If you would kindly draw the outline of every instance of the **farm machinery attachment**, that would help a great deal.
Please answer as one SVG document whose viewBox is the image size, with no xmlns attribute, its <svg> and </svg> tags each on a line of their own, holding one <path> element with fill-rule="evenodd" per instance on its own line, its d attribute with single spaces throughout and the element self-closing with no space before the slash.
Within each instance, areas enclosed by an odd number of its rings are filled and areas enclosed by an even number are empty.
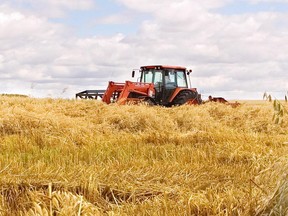
<svg viewBox="0 0 288 216">
<path fill-rule="evenodd" d="M 126 81 L 125 83 L 118 83 L 110 81 L 106 90 L 88 90 L 77 93 L 75 98 L 88 99 L 100 99 L 107 104 L 114 103 L 122 104 L 146 102 L 150 105 L 159 105 L 168 107 L 177 105 L 190 104 L 201 104 L 202 102 L 201 95 L 198 93 L 196 88 L 189 88 L 191 70 L 188 70 L 184 67 L 174 66 L 155 65 L 151 66 L 142 66 L 139 71 L 140 75 L 139 82 Z M 135 77 L 135 71 L 132 72 L 132 77 Z"/>
</svg>

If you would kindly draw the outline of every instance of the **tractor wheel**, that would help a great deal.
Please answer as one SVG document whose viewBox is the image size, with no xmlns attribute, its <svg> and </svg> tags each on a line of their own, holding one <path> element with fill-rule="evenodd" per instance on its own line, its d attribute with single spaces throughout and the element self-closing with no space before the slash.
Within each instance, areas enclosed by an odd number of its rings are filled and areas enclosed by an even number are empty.
<svg viewBox="0 0 288 216">
<path fill-rule="evenodd" d="M 179 106 L 185 104 L 188 100 L 193 99 L 197 100 L 197 103 L 200 104 L 201 102 L 201 97 L 200 99 L 197 92 L 189 91 L 185 90 L 187 91 L 182 91 L 176 96 L 172 102 L 172 106 Z"/>
<path fill-rule="evenodd" d="M 151 98 L 146 98 L 143 100 L 144 104 L 145 104 L 149 106 L 153 106 L 156 105 L 155 101 Z"/>
<path fill-rule="evenodd" d="M 130 93 L 129 98 L 131 98 L 138 99 L 138 103 L 142 103 L 148 105 L 148 106 L 152 106 L 156 105 L 156 103 L 154 99 L 149 97 L 145 96 L 135 93 L 131 92 L 133 93 Z"/>
</svg>

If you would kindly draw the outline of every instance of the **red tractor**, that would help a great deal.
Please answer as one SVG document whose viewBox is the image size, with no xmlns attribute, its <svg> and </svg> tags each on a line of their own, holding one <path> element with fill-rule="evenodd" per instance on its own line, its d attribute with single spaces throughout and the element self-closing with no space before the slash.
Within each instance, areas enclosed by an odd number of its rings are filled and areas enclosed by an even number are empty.
<svg viewBox="0 0 288 216">
<path fill-rule="evenodd" d="M 102 98 L 102 101 L 108 104 L 112 102 L 115 102 L 119 104 L 134 103 L 145 102 L 151 105 L 159 105 L 168 107 L 177 105 L 190 104 L 201 104 L 202 102 L 201 97 L 196 88 L 188 88 L 188 82 L 190 85 L 190 76 L 191 70 L 189 71 L 184 67 L 174 66 L 154 65 L 152 66 L 142 66 L 139 71 L 140 75 L 139 82 L 126 81 L 125 83 L 117 83 L 110 81 L 106 90 L 87 90 L 76 94 L 76 98 L 89 99 L 98 99 L 98 97 Z M 135 77 L 135 71 L 132 72 L 132 77 Z"/>
</svg>

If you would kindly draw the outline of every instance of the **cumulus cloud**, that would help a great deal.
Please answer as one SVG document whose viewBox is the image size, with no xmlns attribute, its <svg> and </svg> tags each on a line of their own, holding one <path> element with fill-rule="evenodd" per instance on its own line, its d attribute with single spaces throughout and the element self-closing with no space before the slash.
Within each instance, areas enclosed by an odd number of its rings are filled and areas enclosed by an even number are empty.
<svg viewBox="0 0 288 216">
<path fill-rule="evenodd" d="M 53 22 L 49 18 L 60 16 L 71 10 L 88 10 L 97 7 L 97 2 L 91 0 L 75 1 L 77 0 L 47 1 L 24 0 L 25 4 L 31 7 L 14 7 L 10 0 L 0 4 L 0 70 L 1 84 L 0 91 L 5 92 L 21 91 L 25 93 L 37 96 L 43 96 L 52 95 L 73 97 L 78 90 L 104 88 L 109 80 L 122 81 L 129 79 L 133 68 L 148 64 L 159 64 L 182 65 L 193 69 L 192 82 L 204 95 L 221 93 L 225 97 L 235 98 L 261 95 L 265 91 L 286 92 L 287 87 L 288 51 L 288 30 L 283 20 L 287 20 L 288 16 L 284 13 L 259 11 L 255 13 L 233 14 L 222 14 L 216 10 L 227 5 L 232 0 L 205 0 L 199 1 L 181 0 L 177 1 L 167 0 L 117 0 L 117 3 L 125 7 L 126 10 L 98 18 L 94 26 L 101 25 L 128 24 L 137 18 L 142 20 L 132 33 L 125 32 L 106 35 L 99 33 L 95 35 L 83 37 L 78 36 L 65 23 Z M 252 0 L 249 2 L 261 3 L 260 1 Z M 14 3 L 21 0 L 13 0 Z"/>
<path fill-rule="evenodd" d="M 140 48 L 137 50 L 150 50 L 151 56 L 157 56 L 160 61 L 162 60 L 174 63 L 180 62 L 186 65 L 190 65 L 196 69 L 194 75 L 194 82 L 203 91 L 209 93 L 231 91 L 256 91 L 261 94 L 261 90 L 269 89 L 272 91 L 281 91 L 285 92 L 285 83 L 284 79 L 288 76 L 282 68 L 283 63 L 287 57 L 287 42 L 288 29 L 281 25 L 281 20 L 286 20 L 288 15 L 275 12 L 263 12 L 235 15 L 224 15 L 208 9 L 223 6 L 224 1 L 216 1 L 209 5 L 204 7 L 202 3 L 197 3 L 189 1 L 180 1 L 174 4 L 172 3 L 167 5 L 163 13 L 151 12 L 156 19 L 145 22 L 140 29 L 141 35 L 140 39 L 134 38 L 133 43 Z M 131 6 L 130 1 L 123 0 L 124 3 Z M 158 48 L 151 51 L 153 44 Z M 181 14 L 176 12 L 181 10 Z M 209 80 L 213 82 L 207 82 Z"/>
<path fill-rule="evenodd" d="M 117 14 L 115 14 L 103 17 L 98 19 L 94 22 L 96 25 L 99 24 L 104 24 L 104 25 L 106 24 L 110 25 L 108 24 L 126 24 L 132 21 L 133 17 L 129 14 L 121 13 Z"/>
<path fill-rule="evenodd" d="M 124 36 L 120 34 L 113 35 L 108 37 L 104 36 L 96 36 L 83 38 L 70 35 L 71 31 L 65 25 L 51 22 L 43 16 L 39 16 L 32 13 L 24 13 L 6 6 L 0 9 L 0 26 L 1 30 L 0 35 L 0 70 L 1 83 L 0 91 L 10 93 L 14 91 L 30 94 L 37 96 L 42 95 L 42 96 L 53 95 L 58 95 L 59 92 L 63 92 L 63 88 L 68 88 L 61 96 L 73 97 L 76 92 L 88 88 L 102 88 L 107 85 L 108 79 L 122 76 L 127 64 L 125 61 L 129 55 L 128 44 L 122 43 Z M 31 90 L 30 85 L 36 86 Z"/>
<path fill-rule="evenodd" d="M 181 9 L 187 11 L 187 9 L 189 10 L 186 6 L 192 6 L 194 7 L 189 9 L 196 9 L 200 10 L 204 9 L 217 8 L 222 6 L 226 3 L 230 1 L 231 0 L 204 0 L 200 1 L 180 0 L 176 1 L 172 0 L 160 0 L 156 1 L 152 0 L 137 0 L 139 1 L 131 0 L 116 0 L 119 2 L 134 10 L 146 12 L 157 13 L 157 12 L 160 14 L 166 11 L 167 12 L 174 12 L 170 10 L 173 9 Z M 176 12 L 178 11 L 173 11 Z"/>
<path fill-rule="evenodd" d="M 249 2 L 254 3 L 263 3 L 261 2 L 267 3 L 265 2 L 274 3 L 288 3 L 288 0 L 249 0 Z"/>
<path fill-rule="evenodd" d="M 95 1 L 91 0 L 84 0 L 78 1 L 80 0 L 52 0 L 46 1 L 48 0 L 3 0 L 2 6 L 3 5 L 12 5 L 14 9 L 15 8 L 22 11 L 27 13 L 31 12 L 40 16 L 53 17 L 60 17 L 64 16 L 67 12 L 67 10 L 88 10 L 94 7 L 96 7 Z"/>
</svg>

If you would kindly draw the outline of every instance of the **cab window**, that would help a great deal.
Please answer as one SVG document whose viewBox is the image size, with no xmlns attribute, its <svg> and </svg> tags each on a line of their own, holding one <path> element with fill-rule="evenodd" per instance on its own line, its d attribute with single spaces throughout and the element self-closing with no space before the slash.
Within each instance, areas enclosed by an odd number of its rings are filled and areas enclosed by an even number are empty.
<svg viewBox="0 0 288 216">
<path fill-rule="evenodd" d="M 184 71 L 179 71 L 175 72 L 177 73 L 176 79 L 177 77 L 177 83 L 178 87 L 182 87 L 186 88 L 188 87 L 187 84 L 186 80 L 185 73 Z"/>
<path fill-rule="evenodd" d="M 153 83 L 155 84 L 158 83 L 162 83 L 163 81 L 162 75 L 162 71 L 156 71 L 154 72 L 155 74 Z"/>
<path fill-rule="evenodd" d="M 176 82 L 175 77 L 175 72 L 174 71 L 170 71 L 168 74 L 168 84 L 170 82 L 171 83 L 175 83 Z"/>
<path fill-rule="evenodd" d="M 145 71 L 144 74 L 144 82 L 147 83 L 152 83 L 153 78 L 153 74 L 152 71 Z"/>
<path fill-rule="evenodd" d="M 156 84 L 157 83 L 161 83 L 163 82 L 162 75 L 162 71 L 160 70 L 148 70 L 150 71 L 145 71 L 144 74 L 144 82 L 147 83 L 152 83 Z"/>
</svg>

